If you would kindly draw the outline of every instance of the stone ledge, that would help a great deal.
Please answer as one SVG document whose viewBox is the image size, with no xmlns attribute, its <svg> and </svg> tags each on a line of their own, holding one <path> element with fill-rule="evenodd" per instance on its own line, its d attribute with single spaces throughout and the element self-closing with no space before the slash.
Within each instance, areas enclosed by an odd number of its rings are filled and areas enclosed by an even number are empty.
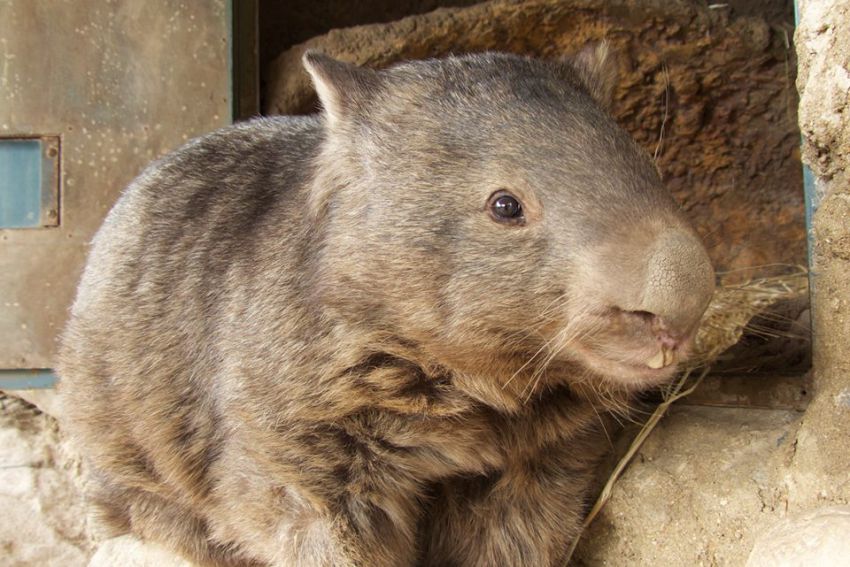
<svg viewBox="0 0 850 567">
<path fill-rule="evenodd" d="M 796 432 L 803 414 L 793 411 L 675 406 L 652 434 L 614 488 L 612 498 L 585 535 L 574 557 L 575 565 L 597 566 L 652 565 L 743 565 L 757 536 L 765 525 L 781 518 L 787 508 L 787 494 L 783 476 L 794 455 Z"/>
</svg>

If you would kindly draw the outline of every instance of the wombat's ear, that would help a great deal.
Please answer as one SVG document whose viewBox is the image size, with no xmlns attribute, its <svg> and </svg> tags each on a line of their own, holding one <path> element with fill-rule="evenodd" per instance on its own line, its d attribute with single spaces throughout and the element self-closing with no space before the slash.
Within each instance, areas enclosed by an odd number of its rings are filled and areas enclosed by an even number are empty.
<svg viewBox="0 0 850 567">
<path fill-rule="evenodd" d="M 618 67 L 616 59 L 610 48 L 608 41 L 604 41 L 588 45 L 572 58 L 571 62 L 578 72 L 580 78 L 596 101 L 607 109 L 612 105 L 614 92 L 618 79 Z"/>
<path fill-rule="evenodd" d="M 354 112 L 370 95 L 377 85 L 377 72 L 339 61 L 316 51 L 307 50 L 302 57 L 303 65 L 310 75 L 329 122 L 332 125 Z"/>
</svg>

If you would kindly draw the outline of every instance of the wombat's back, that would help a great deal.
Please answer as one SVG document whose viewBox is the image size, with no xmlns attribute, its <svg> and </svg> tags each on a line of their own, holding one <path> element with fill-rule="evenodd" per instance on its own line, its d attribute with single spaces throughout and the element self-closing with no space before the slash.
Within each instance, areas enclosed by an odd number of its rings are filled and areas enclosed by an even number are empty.
<svg viewBox="0 0 850 567">
<path fill-rule="evenodd" d="M 58 368 L 66 422 L 100 475 L 100 490 L 108 489 L 110 477 L 120 478 L 123 486 L 134 486 L 157 494 L 172 487 L 189 506 L 209 489 L 205 468 L 223 441 L 216 401 L 216 377 L 221 374 L 222 349 L 230 339 L 227 330 L 234 319 L 250 315 L 239 313 L 240 295 L 250 294 L 262 269 L 272 267 L 281 275 L 297 270 L 305 195 L 305 180 L 321 136 L 318 119 L 261 119 L 227 128 L 194 141 L 150 166 L 124 193 L 95 238 L 61 347 Z M 298 308 L 290 286 L 277 287 L 282 315 Z M 101 502 L 117 496 L 106 492 L 92 496 Z M 108 518 L 114 527 L 121 527 L 122 518 Z"/>
</svg>

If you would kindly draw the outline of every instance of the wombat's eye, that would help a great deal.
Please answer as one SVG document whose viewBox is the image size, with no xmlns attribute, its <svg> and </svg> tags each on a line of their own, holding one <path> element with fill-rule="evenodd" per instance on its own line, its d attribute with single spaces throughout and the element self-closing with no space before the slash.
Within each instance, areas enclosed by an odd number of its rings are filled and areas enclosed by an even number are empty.
<svg viewBox="0 0 850 567">
<path fill-rule="evenodd" d="M 524 219 L 522 206 L 518 199 L 506 191 L 496 191 L 490 198 L 488 202 L 488 207 L 493 218 L 500 222 L 505 222 L 513 224 L 520 224 Z"/>
</svg>

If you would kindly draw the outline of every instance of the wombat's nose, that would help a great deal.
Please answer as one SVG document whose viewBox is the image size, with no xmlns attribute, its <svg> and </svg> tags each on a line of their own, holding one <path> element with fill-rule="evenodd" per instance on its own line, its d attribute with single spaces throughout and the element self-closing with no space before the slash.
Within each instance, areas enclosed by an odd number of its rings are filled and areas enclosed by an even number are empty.
<svg viewBox="0 0 850 567">
<path fill-rule="evenodd" d="M 633 319 L 638 320 L 647 326 L 649 331 L 657 340 L 660 345 L 667 348 L 674 349 L 681 345 L 687 337 L 684 333 L 673 330 L 661 316 L 645 311 L 634 311 L 632 312 L 623 312 L 624 315 Z"/>
<path fill-rule="evenodd" d="M 652 314 L 654 332 L 662 345 L 673 347 L 695 329 L 714 292 L 714 272 L 707 254 L 701 242 L 691 233 L 679 230 L 670 230 L 660 235 L 649 249 L 642 292 L 636 310 Z"/>
<path fill-rule="evenodd" d="M 626 316 L 656 339 L 659 349 L 647 363 L 650 367 L 659 368 L 672 364 L 688 347 L 714 291 L 714 272 L 706 250 L 694 232 L 675 221 L 658 230 L 656 220 L 645 225 L 632 227 L 625 233 L 616 234 L 607 242 L 595 250 L 586 265 L 580 265 L 576 276 L 577 288 L 600 307 Z"/>
</svg>

